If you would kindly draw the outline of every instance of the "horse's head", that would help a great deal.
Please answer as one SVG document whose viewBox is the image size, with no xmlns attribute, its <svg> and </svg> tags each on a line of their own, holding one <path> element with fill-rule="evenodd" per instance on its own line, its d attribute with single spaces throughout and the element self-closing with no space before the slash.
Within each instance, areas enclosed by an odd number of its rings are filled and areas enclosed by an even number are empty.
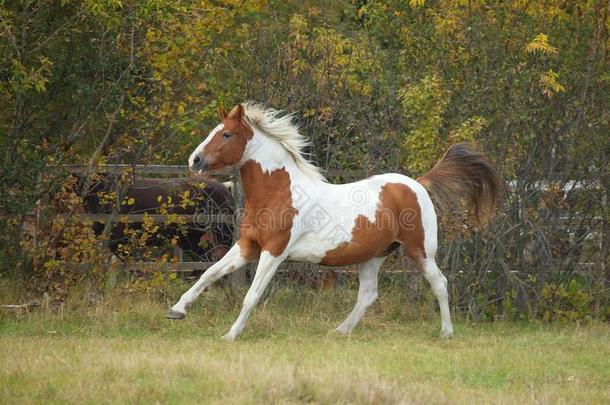
<svg viewBox="0 0 610 405">
<path fill-rule="evenodd" d="M 214 170 L 238 164 L 243 156 L 247 143 L 253 136 L 253 129 L 247 124 L 244 113 L 244 107 L 239 103 L 228 115 L 221 106 L 218 112 L 221 123 L 213 129 L 206 139 L 196 148 L 189 158 L 189 168 L 193 171 L 204 171 L 209 169 Z"/>
</svg>

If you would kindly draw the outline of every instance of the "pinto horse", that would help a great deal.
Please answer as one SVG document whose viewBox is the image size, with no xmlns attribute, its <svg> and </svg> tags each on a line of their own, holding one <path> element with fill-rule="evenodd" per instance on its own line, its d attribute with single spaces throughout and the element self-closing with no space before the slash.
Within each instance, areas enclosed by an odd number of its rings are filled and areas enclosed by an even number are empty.
<svg viewBox="0 0 610 405">
<path fill-rule="evenodd" d="M 245 206 L 239 241 L 186 292 L 167 314 L 169 319 L 183 319 L 188 308 L 204 289 L 221 277 L 238 269 L 250 261 L 259 260 L 256 273 L 237 320 L 223 338 L 231 342 L 243 331 L 250 315 L 281 263 L 286 260 L 303 261 L 333 266 L 359 264 L 359 289 L 357 303 L 347 318 L 336 330 L 344 334 L 350 333 L 377 297 L 378 269 L 390 252 L 402 245 L 406 253 L 421 270 L 431 286 L 440 306 L 442 338 L 452 337 L 453 329 L 448 301 L 447 280 L 438 268 L 435 259 L 437 248 L 437 217 L 429 192 L 441 204 L 467 202 L 476 218 L 494 208 L 499 188 L 499 181 L 485 156 L 463 144 L 453 145 L 430 172 L 416 180 L 400 174 L 384 174 L 347 184 L 329 184 L 318 169 L 303 156 L 303 148 L 308 144 L 288 115 L 282 116 L 279 111 L 250 102 L 237 105 L 229 114 L 219 109 L 220 122 L 189 157 L 189 169 L 198 172 L 230 166 L 239 166 L 245 194 Z"/>
</svg>

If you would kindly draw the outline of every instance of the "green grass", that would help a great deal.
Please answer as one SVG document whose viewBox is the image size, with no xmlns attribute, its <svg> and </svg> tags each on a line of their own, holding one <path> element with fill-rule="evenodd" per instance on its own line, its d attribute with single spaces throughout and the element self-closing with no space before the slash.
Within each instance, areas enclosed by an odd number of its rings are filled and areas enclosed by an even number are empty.
<svg viewBox="0 0 610 405">
<path fill-rule="evenodd" d="M 184 321 L 169 321 L 163 318 L 168 305 L 139 294 L 113 294 L 94 305 L 85 306 L 74 300 L 59 308 L 18 315 L 4 312 L 0 317 L 0 403 L 117 403 L 167 402 L 172 403 L 460 403 L 610 403 L 610 328 L 603 324 L 557 326 L 537 323 L 501 323 L 471 324 L 457 321 L 455 338 L 448 341 L 437 339 L 439 317 L 430 311 L 432 305 L 409 309 L 399 296 L 388 294 L 377 303 L 349 338 L 329 333 L 349 312 L 355 292 L 342 290 L 317 294 L 311 290 L 280 289 L 255 312 L 248 328 L 238 342 L 226 343 L 218 338 L 228 330 L 238 312 L 241 292 L 233 298 L 218 288 L 203 296 Z"/>
</svg>

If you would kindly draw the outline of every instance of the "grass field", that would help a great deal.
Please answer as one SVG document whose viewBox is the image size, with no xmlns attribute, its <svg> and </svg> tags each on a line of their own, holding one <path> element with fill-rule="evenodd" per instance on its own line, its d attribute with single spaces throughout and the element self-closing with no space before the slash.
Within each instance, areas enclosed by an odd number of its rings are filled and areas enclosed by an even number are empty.
<svg viewBox="0 0 610 405">
<path fill-rule="evenodd" d="M 18 315 L 5 312 L 0 316 L 0 403 L 212 403 L 533 403 L 610 403 L 610 328 L 605 324 L 567 325 L 504 322 L 480 324 L 456 322 L 456 338 L 448 341 L 438 339 L 438 316 L 425 308 L 409 308 L 396 297 L 381 298 L 350 337 L 341 337 L 329 332 L 346 316 L 354 300 L 355 291 L 339 291 L 317 294 L 309 290 L 280 289 L 259 307 L 242 338 L 231 344 L 220 340 L 238 313 L 240 300 L 218 289 L 203 296 L 184 321 L 169 321 L 163 318 L 167 305 L 138 294 L 115 295 L 88 306 L 68 302 L 64 307 Z"/>
</svg>

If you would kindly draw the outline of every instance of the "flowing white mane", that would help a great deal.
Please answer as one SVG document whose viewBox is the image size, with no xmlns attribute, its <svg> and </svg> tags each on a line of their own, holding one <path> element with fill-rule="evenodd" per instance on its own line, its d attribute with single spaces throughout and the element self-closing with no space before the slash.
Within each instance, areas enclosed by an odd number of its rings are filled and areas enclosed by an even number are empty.
<svg viewBox="0 0 610 405">
<path fill-rule="evenodd" d="M 256 127 L 268 136 L 278 142 L 293 158 L 298 168 L 307 176 L 315 180 L 326 181 L 319 167 L 316 166 L 305 157 L 303 151 L 309 144 L 308 140 L 299 132 L 297 127 L 292 121 L 292 114 L 289 114 L 281 116 L 281 111 L 271 108 L 265 108 L 262 104 L 249 101 L 243 104 L 245 116 L 249 124 Z"/>
</svg>

